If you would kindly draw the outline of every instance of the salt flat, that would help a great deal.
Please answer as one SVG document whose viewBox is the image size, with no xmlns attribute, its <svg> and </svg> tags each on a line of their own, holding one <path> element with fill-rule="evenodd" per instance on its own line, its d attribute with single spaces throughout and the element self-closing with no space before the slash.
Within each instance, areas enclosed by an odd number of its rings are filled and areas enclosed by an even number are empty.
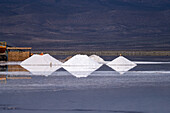
<svg viewBox="0 0 170 113">
<path fill-rule="evenodd" d="M 170 113 L 169 103 L 170 105 L 170 64 L 163 64 L 158 62 L 157 64 L 150 64 L 150 62 L 147 64 L 139 64 L 135 67 L 128 71 L 123 74 L 117 72 L 105 65 L 105 64 L 98 69 L 91 73 L 86 77 L 78 78 L 70 73 L 62 67 L 57 70 L 53 70 L 54 72 L 47 76 L 42 75 L 43 71 L 49 69 L 44 67 L 42 68 L 37 67 L 38 71 L 36 73 L 32 73 L 28 71 L 8 71 L 8 67 L 5 71 L 0 71 L 1 76 L 6 77 L 6 81 L 1 79 L 0 84 L 0 113 L 10 113 L 8 112 L 17 113 L 57 113 L 55 112 L 64 113 L 117 113 Z M 80 69 L 83 66 L 79 65 Z M 17 79 L 17 77 L 23 77 L 21 78 Z M 10 77 L 13 78 L 15 79 L 10 79 Z"/>
</svg>

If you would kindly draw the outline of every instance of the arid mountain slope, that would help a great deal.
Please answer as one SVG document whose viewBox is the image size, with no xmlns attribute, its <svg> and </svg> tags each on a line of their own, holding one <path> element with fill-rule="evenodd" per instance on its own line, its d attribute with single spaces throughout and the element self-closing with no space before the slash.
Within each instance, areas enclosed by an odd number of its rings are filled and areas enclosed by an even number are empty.
<svg viewBox="0 0 170 113">
<path fill-rule="evenodd" d="M 0 40 L 6 40 L 10 46 L 33 46 L 34 49 L 67 50 L 124 50 L 128 49 L 133 50 L 169 50 L 170 46 L 170 0 L 0 0 Z"/>
</svg>

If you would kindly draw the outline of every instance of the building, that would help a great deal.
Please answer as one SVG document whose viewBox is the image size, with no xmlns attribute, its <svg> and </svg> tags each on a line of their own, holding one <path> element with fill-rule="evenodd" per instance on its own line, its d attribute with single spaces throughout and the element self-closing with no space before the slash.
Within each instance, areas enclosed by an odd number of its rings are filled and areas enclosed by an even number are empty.
<svg viewBox="0 0 170 113">
<path fill-rule="evenodd" d="M 22 61 L 30 57 L 31 53 L 31 49 L 33 48 L 29 47 L 7 47 L 7 46 L 6 42 L 0 42 L 0 61 Z"/>
<path fill-rule="evenodd" d="M 6 48 L 6 42 L 0 42 L 0 61 L 7 61 L 7 54 L 6 51 L 7 53 Z"/>
<path fill-rule="evenodd" d="M 6 49 L 6 42 L 0 42 L 0 53 L 5 53 Z"/>
<path fill-rule="evenodd" d="M 33 48 L 29 47 L 7 47 L 7 55 L 8 61 L 22 61 L 30 57 L 31 55 L 31 49 Z"/>
</svg>

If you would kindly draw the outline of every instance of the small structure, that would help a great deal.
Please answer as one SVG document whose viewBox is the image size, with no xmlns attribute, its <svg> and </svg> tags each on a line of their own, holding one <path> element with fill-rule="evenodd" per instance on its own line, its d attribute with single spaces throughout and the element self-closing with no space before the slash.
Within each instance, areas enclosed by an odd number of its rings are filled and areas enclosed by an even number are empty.
<svg viewBox="0 0 170 113">
<path fill-rule="evenodd" d="M 7 47 L 8 56 L 7 54 L 8 58 L 8 61 L 22 61 L 30 57 L 31 55 L 31 49 L 33 48 L 29 47 Z"/>
<path fill-rule="evenodd" d="M 33 48 L 29 47 L 9 47 L 6 42 L 2 41 L 0 43 L 0 61 L 22 61 L 28 58 L 29 56 L 30 58 L 31 53 L 31 49 Z"/>
<path fill-rule="evenodd" d="M 7 57 L 6 46 L 6 42 L 0 42 L 0 61 L 7 61 Z"/>
<path fill-rule="evenodd" d="M 5 53 L 6 49 L 6 42 L 0 42 L 0 53 Z"/>
</svg>

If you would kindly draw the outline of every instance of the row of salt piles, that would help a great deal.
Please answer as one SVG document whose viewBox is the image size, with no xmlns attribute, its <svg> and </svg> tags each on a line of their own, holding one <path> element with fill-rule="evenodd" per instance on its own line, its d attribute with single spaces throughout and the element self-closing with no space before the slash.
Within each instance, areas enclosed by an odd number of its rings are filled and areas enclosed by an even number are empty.
<svg viewBox="0 0 170 113">
<path fill-rule="evenodd" d="M 88 57 L 87 55 L 76 55 L 71 58 L 63 64 L 59 61 L 48 54 L 43 54 L 45 55 L 34 55 L 22 62 L 21 65 L 23 67 L 34 74 L 35 75 L 41 75 L 39 74 L 45 75 L 49 75 L 53 72 L 57 70 L 62 67 L 73 75 L 77 77 L 86 77 L 99 68 L 104 64 L 105 64 L 121 74 L 122 74 L 136 66 L 136 64 L 134 63 L 122 56 L 120 56 L 117 58 L 108 63 L 107 63 L 100 57 L 96 55 L 92 55 Z"/>
<path fill-rule="evenodd" d="M 88 57 L 99 63 L 104 64 L 106 63 L 102 58 L 96 55 L 92 55 Z"/>
</svg>

